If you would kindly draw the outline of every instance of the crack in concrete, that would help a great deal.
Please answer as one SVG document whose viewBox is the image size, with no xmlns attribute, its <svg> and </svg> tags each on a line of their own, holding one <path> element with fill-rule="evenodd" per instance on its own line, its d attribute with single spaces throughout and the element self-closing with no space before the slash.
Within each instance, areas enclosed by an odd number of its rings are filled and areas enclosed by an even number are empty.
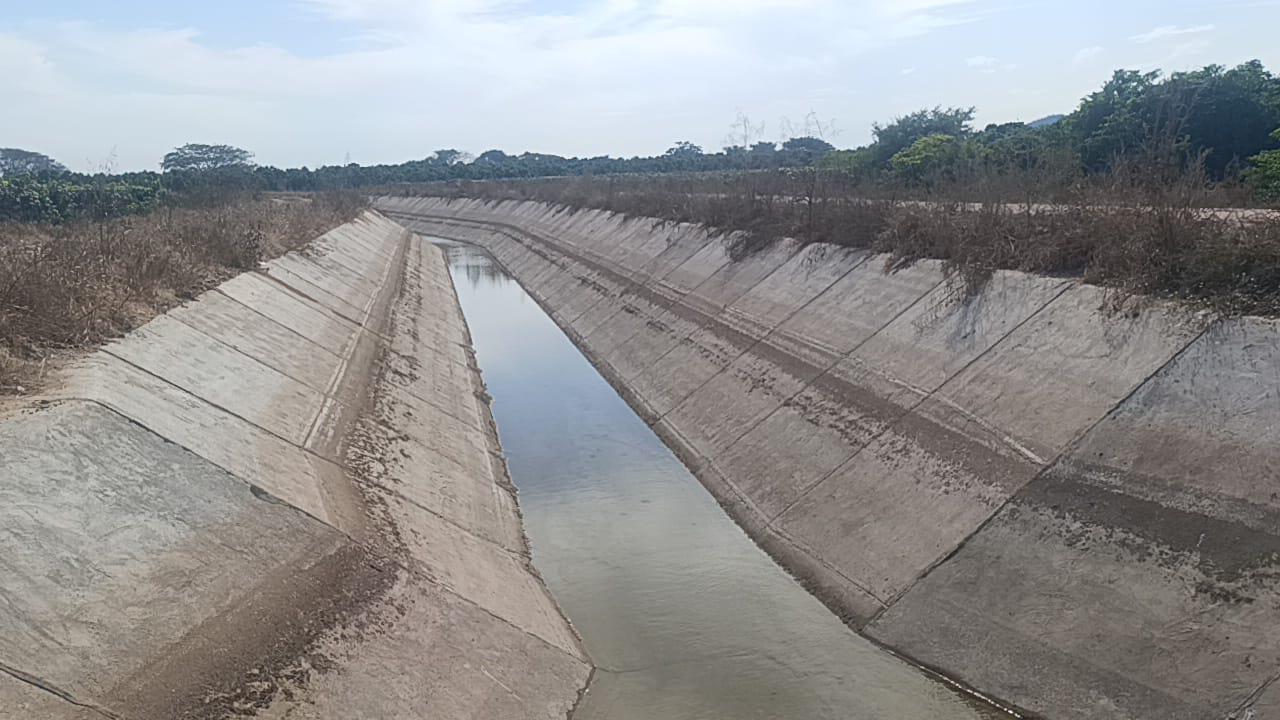
<svg viewBox="0 0 1280 720">
<path fill-rule="evenodd" d="M 1 662 L 0 663 L 0 673 L 6 674 L 18 681 L 26 684 L 72 705 L 92 711 L 112 720 L 124 720 L 120 715 L 99 706 L 77 700 L 70 692 L 60 688 L 49 682 Z"/>
</svg>

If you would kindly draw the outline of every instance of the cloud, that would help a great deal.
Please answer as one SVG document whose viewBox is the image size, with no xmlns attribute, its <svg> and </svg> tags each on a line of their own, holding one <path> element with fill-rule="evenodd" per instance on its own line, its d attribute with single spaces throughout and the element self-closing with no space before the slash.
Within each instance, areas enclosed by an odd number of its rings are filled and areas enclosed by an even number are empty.
<svg viewBox="0 0 1280 720">
<path fill-rule="evenodd" d="M 914 74 L 918 68 L 912 67 L 908 67 L 906 68 L 902 68 L 899 72 L 899 74 L 904 76 Z"/>
<path fill-rule="evenodd" d="M 1131 36 L 1131 40 L 1137 43 L 1145 44 L 1173 37 L 1209 32 L 1215 29 L 1215 25 L 1209 24 L 1195 26 L 1181 27 L 1173 25 L 1166 25 L 1157 27 L 1145 33 Z"/>
<path fill-rule="evenodd" d="M 978 55 L 967 58 L 965 62 L 968 67 L 974 68 L 984 73 L 989 74 L 996 72 L 998 62 L 996 58 L 984 55 Z M 1005 65 L 1003 69 L 1012 69 L 1012 65 Z"/>
<path fill-rule="evenodd" d="M 692 131 L 716 132 L 733 108 L 749 103 L 754 115 L 799 118 L 814 108 L 833 116 L 832 106 L 854 108 L 856 127 L 867 127 L 884 108 L 863 108 L 847 101 L 849 77 L 857 75 L 867 55 L 973 19 L 979 0 L 613 0 L 546 4 L 524 0 L 293 0 L 297 20 L 322 24 L 332 43 L 297 53 L 268 33 L 261 44 L 233 46 L 206 38 L 197 27 L 143 27 L 125 30 L 86 22 L 22 21 L 0 43 L 0 96 L 13 101 L 0 118 L 0 135 L 47 148 L 72 165 L 119 147 L 121 168 L 153 167 L 165 150 L 183 142 L 229 142 L 255 150 L 261 163 L 299 165 L 341 161 L 349 149 L 359 162 L 393 162 L 422 156 L 442 146 L 589 154 L 657 152 Z M 846 89 L 823 95 L 822 88 Z"/>
<path fill-rule="evenodd" d="M 1087 63 L 1099 57 L 1103 53 L 1104 48 L 1100 46 L 1091 46 L 1082 48 L 1075 53 L 1072 58 L 1072 63 L 1077 65 Z"/>
</svg>

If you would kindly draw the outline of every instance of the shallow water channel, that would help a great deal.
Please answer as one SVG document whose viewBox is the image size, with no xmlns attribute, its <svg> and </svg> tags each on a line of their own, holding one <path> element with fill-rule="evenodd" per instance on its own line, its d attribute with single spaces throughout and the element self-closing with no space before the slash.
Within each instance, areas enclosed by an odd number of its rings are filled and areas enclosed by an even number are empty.
<svg viewBox="0 0 1280 720">
<path fill-rule="evenodd" d="M 535 562 L 599 668 L 573 719 L 646 720 L 813 718 L 920 720 L 1009 717 L 984 708 L 853 633 L 780 568 L 737 527 L 693 476 L 615 392 L 522 288 L 480 248 L 443 242 L 488 389 L 533 548 Z"/>
</svg>

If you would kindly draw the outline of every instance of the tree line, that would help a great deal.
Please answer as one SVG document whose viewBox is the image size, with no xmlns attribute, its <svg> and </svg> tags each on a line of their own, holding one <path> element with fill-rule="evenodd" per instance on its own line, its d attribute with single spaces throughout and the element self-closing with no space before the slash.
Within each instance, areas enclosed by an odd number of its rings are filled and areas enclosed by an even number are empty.
<svg viewBox="0 0 1280 720">
<path fill-rule="evenodd" d="M 625 158 L 606 156 L 581 158 L 529 152 L 513 155 L 493 149 L 472 157 L 456 149 L 440 149 L 422 159 L 396 164 L 282 168 L 254 164 L 251 152 L 227 145 L 188 144 L 167 153 L 158 172 L 77 174 L 38 152 L 0 148 L 0 220 L 43 222 L 147 212 L 166 203 L 209 203 L 229 194 L 250 191 L 314 191 L 447 181 L 514 179 L 596 175 L 767 170 L 816 167 L 838 173 L 855 182 L 924 189 L 979 173 L 1076 177 L 1108 172 L 1157 144 L 1181 163 L 1197 163 L 1212 182 L 1247 182 L 1262 202 L 1280 199 L 1280 80 L 1256 60 L 1231 68 L 1212 64 L 1199 70 L 1169 74 L 1120 70 L 1068 114 L 1030 123 L 1013 122 L 973 128 L 974 108 L 928 108 L 873 127 L 873 142 L 861 148 L 838 150 L 823 138 L 807 135 L 777 143 L 752 140 L 749 122 L 743 117 L 741 134 L 720 151 L 710 152 L 691 142 L 679 142 L 658 156 Z"/>
<path fill-rule="evenodd" d="M 991 124 L 980 130 L 973 129 L 974 108 L 937 108 L 919 111 L 873 128 L 874 142 L 859 149 L 833 152 L 823 158 L 823 165 L 865 180 L 891 180 L 908 186 L 923 187 L 980 174 L 1014 173 L 1024 177 L 1037 170 L 1072 178 L 1109 173 L 1156 151 L 1176 172 L 1194 165 L 1202 170 L 1210 182 L 1238 181 L 1249 183 L 1262 201 L 1280 199 L 1280 80 L 1256 60 L 1229 69 L 1219 65 L 1163 76 L 1158 72 L 1116 71 L 1103 87 L 1084 98 L 1072 113 L 1037 123 Z"/>
</svg>

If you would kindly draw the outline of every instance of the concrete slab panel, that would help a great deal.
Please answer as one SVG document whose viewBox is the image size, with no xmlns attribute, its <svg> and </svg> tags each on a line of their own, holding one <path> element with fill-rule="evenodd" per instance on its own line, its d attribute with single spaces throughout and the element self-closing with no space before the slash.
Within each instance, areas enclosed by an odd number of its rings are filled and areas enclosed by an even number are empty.
<svg viewBox="0 0 1280 720">
<path fill-rule="evenodd" d="M 1215 324 L 1092 429 L 1062 458 L 1061 467 L 1074 475 L 1087 477 L 1090 482 L 1185 511 L 1205 513 L 1261 529 L 1271 527 L 1270 513 L 1280 511 L 1280 353 L 1280 323 L 1272 319 L 1240 318 Z"/>
<path fill-rule="evenodd" d="M 24 413 L 0 426 L 0 452 L 5 460 L 0 492 L 0 560 L 5 578 L 5 611 L 0 614 L 0 662 L 61 688 L 83 701 L 110 707 L 109 696 L 149 659 L 163 655 L 167 647 L 204 622 L 231 608 L 265 578 L 284 573 L 301 560 L 334 552 L 348 541 L 341 533 L 254 489 L 208 462 L 111 411 L 91 403 L 67 401 Z"/>
<path fill-rule="evenodd" d="M 952 560 L 933 572 L 877 625 L 886 637 L 923 649 L 926 641 L 911 628 L 922 622 L 921 633 L 988 632 L 1017 651 L 1013 658 L 988 658 L 979 650 L 919 650 L 951 666 L 985 667 L 976 679 L 1030 706 L 1070 717 L 1226 717 L 1280 673 L 1280 638 L 1275 565 L 1280 542 L 1280 512 L 1274 495 L 1279 404 L 1275 403 L 1276 368 L 1280 367 L 1280 336 L 1273 321 L 1245 317 L 1208 330 L 1074 445 L 1054 467 L 1028 486 Z M 1003 588 L 997 598 L 967 575 L 981 562 L 988 582 Z M 1052 658 L 1055 665 L 1047 672 L 1026 658 Z"/>
<path fill-rule="evenodd" d="M 932 566 L 952 552 L 1040 468 L 1013 453 L 1001 454 L 959 433 L 952 433 L 914 415 L 905 417 L 800 498 L 777 518 L 775 527 L 888 605 Z"/>
<path fill-rule="evenodd" d="M 66 383 L 53 397 L 92 400 L 112 409 L 165 438 L 208 460 L 213 464 L 326 522 L 338 525 L 328 479 L 341 470 L 332 463 L 309 453 L 301 448 L 111 356 L 99 353 L 76 364 L 65 373 Z"/>
<path fill-rule="evenodd" d="M 380 426 L 372 427 L 366 425 L 361 430 L 378 438 L 377 457 L 364 461 L 358 457 L 352 461 L 366 482 L 394 491 L 410 502 L 459 526 L 507 547 L 516 547 L 520 538 L 514 495 L 498 485 L 487 457 L 478 457 L 463 446 L 435 449 L 404 435 Z"/>
<path fill-rule="evenodd" d="M 871 337 L 940 283 L 943 278 L 940 262 L 925 261 L 908 268 L 886 274 L 884 257 L 872 257 L 855 267 L 771 333 L 767 341 L 786 352 L 819 366 L 831 364 Z"/>
<path fill-rule="evenodd" d="M 1105 310 L 1105 290 L 1081 284 L 1066 291 L 937 391 L 936 397 L 999 429 L 1036 457 L 1047 462 L 1200 333 L 1209 320 L 1205 316 L 1178 310 L 1170 304 L 1154 303 L 1134 314 L 1119 315 Z"/>
<path fill-rule="evenodd" d="M 726 328 L 720 328 L 716 331 L 699 328 L 695 322 L 671 315 L 660 331 L 652 326 L 644 328 L 626 345 L 618 351 L 618 362 L 629 361 L 637 372 L 624 378 L 652 407 L 660 416 L 672 412 L 708 381 L 726 368 L 741 354 L 752 346 L 753 341 Z M 670 349 L 665 354 L 652 359 L 642 348 L 649 347 L 654 352 L 669 345 Z M 681 340 L 672 341 L 682 332 L 681 327 L 689 331 L 689 335 Z M 709 402 L 717 405 L 724 398 L 712 397 Z"/>
<path fill-rule="evenodd" d="M 819 295 L 846 273 L 867 258 L 867 253 L 816 242 L 803 248 L 728 307 L 722 315 L 720 320 L 746 334 L 761 337 L 782 323 L 792 314 Z"/>
<path fill-rule="evenodd" d="M 663 278 L 677 269 L 712 241 L 705 230 L 688 224 L 678 224 L 660 223 L 655 232 L 663 236 L 667 247 L 656 255 L 649 263 L 639 269 L 640 273 L 648 276 L 647 286 L 656 289 L 660 287 Z M 688 283 L 679 283 L 670 287 L 692 288 Z M 707 275 L 699 275 L 698 282 Z"/>
<path fill-rule="evenodd" d="M 806 386 L 822 370 L 806 364 L 793 362 L 790 357 L 774 351 L 768 346 L 722 326 L 715 330 L 705 329 L 694 334 L 688 341 L 706 348 L 713 341 L 710 354 L 698 358 L 710 358 L 715 366 L 724 358 L 733 358 L 725 367 L 668 413 L 667 420 L 678 428 L 694 448 L 709 458 L 718 458 L 741 437 Z"/>
<path fill-rule="evenodd" d="M 367 303 L 371 300 L 367 293 L 349 286 L 335 279 L 313 263 L 290 254 L 264 264 L 263 271 L 270 276 L 306 298 L 358 324 L 362 322 L 366 312 Z"/>
<path fill-rule="evenodd" d="M 476 395 L 477 389 L 474 377 L 468 368 L 453 361 L 449 356 L 431 353 L 420 353 L 415 357 L 398 354 L 388 356 L 385 362 L 387 370 L 385 382 L 401 389 L 418 399 L 441 407 L 457 418 L 471 425 L 482 427 Z"/>
<path fill-rule="evenodd" d="M 698 250 L 681 263 L 662 275 L 657 275 L 647 284 L 652 290 L 668 297 L 679 297 L 689 294 L 699 285 L 730 262 L 728 242 L 729 238 L 725 236 L 708 236 L 705 231 L 692 233 L 695 237 L 690 239 L 695 243 L 702 239 L 696 235 L 701 235 L 705 237 Z"/>
<path fill-rule="evenodd" d="M 295 444 L 303 445 L 324 402 L 323 394 L 243 353 L 168 316 L 159 316 L 127 337 L 106 346 L 106 352 L 162 379 L 183 390 Z"/>
<path fill-rule="evenodd" d="M 266 318 L 252 309 L 216 291 L 201 296 L 197 302 L 175 308 L 165 316 L 191 328 L 205 337 L 212 338 L 238 352 L 320 393 L 326 393 L 342 368 L 342 357 L 327 347 L 314 342 L 294 330 Z"/>
<path fill-rule="evenodd" d="M 719 467 L 772 519 L 805 491 L 830 473 L 917 404 L 949 376 L 991 346 L 1060 291 L 1061 281 L 998 275 L 982 294 L 963 302 L 954 301 L 955 288 L 944 282 L 830 370 L 779 407 L 765 422 L 724 453 Z"/>
<path fill-rule="evenodd" d="M 730 260 L 696 287 L 685 299 L 686 304 L 708 314 L 716 314 L 742 297 L 776 270 L 800 250 L 800 243 L 791 239 L 778 240 L 760 249 L 749 249 L 750 238 L 740 235 L 736 235 L 729 239 L 731 244 L 728 249 Z"/>
<path fill-rule="evenodd" d="M 821 479 L 827 476 L 904 414 L 910 407 L 889 401 L 853 378 L 833 370 L 818 376 L 789 398 L 762 422 L 725 451 L 720 461 L 725 472 L 751 496 L 769 519 L 775 517 Z"/>
<path fill-rule="evenodd" d="M 340 355 L 345 354 L 361 330 L 358 324 L 336 314 L 294 292 L 282 284 L 261 273 L 249 272 L 237 276 L 227 281 L 211 292 L 225 295 L 261 314 L 266 318 L 297 332 Z"/>
<path fill-rule="evenodd" d="M 1276 535 L 1253 532 L 1203 516 L 1179 512 L 1059 478 L 1035 481 L 945 564 L 936 569 L 868 629 L 872 636 L 901 648 L 918 659 L 1032 711 L 1061 718 L 1150 717 L 1185 719 L 1227 716 L 1256 689 L 1273 679 L 1280 665 L 1280 629 L 1275 602 L 1247 600 L 1275 597 L 1275 568 L 1248 571 L 1234 562 L 1242 546 L 1274 557 L 1280 546 Z"/>
<path fill-rule="evenodd" d="M 510 624 L 575 657 L 580 653 L 577 640 L 538 577 L 529 569 L 527 556 L 506 549 L 496 544 L 487 536 L 474 534 L 466 528 L 412 503 L 397 503 L 395 509 L 400 529 L 416 570 L 442 587 L 464 598 Z M 412 476 L 399 476 L 404 482 L 413 482 Z"/>
<path fill-rule="evenodd" d="M 319 651 L 334 664 L 325 672 L 313 672 L 309 685 L 294 689 L 291 698 L 282 697 L 258 715 L 270 719 L 394 718 L 429 717 L 459 719 L 559 720 L 569 714 L 591 670 L 586 663 L 498 619 L 483 610 L 428 583 L 407 578 L 400 581 L 384 603 L 368 611 L 362 625 L 370 629 L 360 643 L 336 635 L 326 638 Z"/>
<path fill-rule="evenodd" d="M 959 277 L 943 282 L 851 353 L 846 365 L 857 365 L 879 375 L 883 381 L 902 386 L 922 395 L 932 392 L 1043 307 L 1068 287 L 1069 281 L 998 270 L 976 294 L 970 294 Z"/>
<path fill-rule="evenodd" d="M 674 336 L 681 331 L 670 329 L 664 309 L 656 304 L 646 295 L 627 294 L 622 300 L 621 307 L 586 338 L 594 353 L 601 357 L 609 357 L 616 349 L 634 345 L 652 345 L 649 341 L 641 343 L 631 342 L 634 336 L 652 324 L 649 333 L 666 333 Z"/>
<path fill-rule="evenodd" d="M 587 308 L 572 320 L 572 328 L 581 337 L 587 337 L 598 332 L 604 327 L 611 324 L 615 314 L 621 311 L 629 299 L 634 296 L 630 291 L 622 294 L 615 298 L 604 298 Z"/>
</svg>

